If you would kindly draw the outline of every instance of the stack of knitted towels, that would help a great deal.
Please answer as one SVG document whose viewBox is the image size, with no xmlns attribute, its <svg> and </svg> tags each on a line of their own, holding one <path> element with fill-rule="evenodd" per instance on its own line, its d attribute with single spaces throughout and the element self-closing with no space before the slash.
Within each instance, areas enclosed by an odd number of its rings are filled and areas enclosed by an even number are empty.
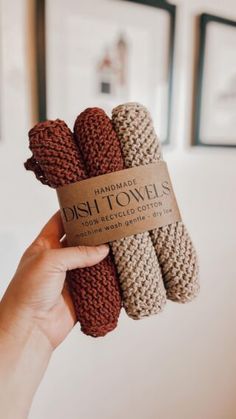
<svg viewBox="0 0 236 419">
<path fill-rule="evenodd" d="M 116 327 L 122 305 L 130 318 L 139 319 L 162 311 L 167 299 L 181 303 L 191 301 L 199 293 L 198 263 L 195 249 L 185 226 L 181 221 L 159 228 L 119 239 L 110 243 L 111 252 L 103 261 L 92 267 L 68 271 L 66 279 L 81 329 L 85 334 L 96 337 L 103 336 Z M 92 177 L 157 162 L 162 159 L 160 143 L 154 129 L 152 119 L 147 109 L 139 103 L 126 103 L 112 110 L 112 120 L 100 108 L 88 108 L 76 118 L 73 134 L 62 120 L 40 122 L 29 133 L 29 145 L 33 155 L 25 162 L 25 169 L 33 171 L 40 182 L 54 188 L 59 187 Z"/>
</svg>

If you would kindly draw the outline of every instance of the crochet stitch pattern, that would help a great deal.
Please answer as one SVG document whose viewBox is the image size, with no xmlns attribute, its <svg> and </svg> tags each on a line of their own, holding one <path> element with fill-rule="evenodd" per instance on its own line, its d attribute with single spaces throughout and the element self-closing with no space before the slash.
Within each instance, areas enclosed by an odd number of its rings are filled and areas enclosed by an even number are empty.
<svg viewBox="0 0 236 419">
<path fill-rule="evenodd" d="M 182 222 L 178 222 L 153 230 L 149 232 L 161 267 L 163 278 L 167 293 L 167 298 L 174 301 L 182 303 L 190 301 L 197 296 L 199 291 L 198 262 L 195 250 L 186 228 Z M 114 128 L 120 140 L 126 167 L 132 167 L 156 162 L 161 160 L 161 150 L 160 143 L 155 132 L 151 117 L 147 109 L 143 106 L 137 103 L 129 103 L 116 107 L 112 112 L 112 120 Z"/>
<path fill-rule="evenodd" d="M 66 280 L 74 305 L 77 318 L 81 325 L 81 330 L 86 334 L 95 337 L 104 336 L 116 327 L 121 308 L 121 299 L 116 270 L 110 254 L 106 258 L 96 265 L 87 268 L 71 270 L 67 272 Z M 64 122 L 58 119 L 54 121 L 47 121 L 39 123 L 29 131 L 29 146 L 33 156 L 25 162 L 25 168 L 34 172 L 37 178 L 40 182 L 53 188 L 57 188 L 61 186 L 87 178 L 84 164 L 78 149 L 75 143 L 72 133 Z"/>
<path fill-rule="evenodd" d="M 123 304 L 128 315 L 134 319 L 139 319 L 143 317 L 160 312 L 163 308 L 166 301 L 166 292 L 164 286 L 160 269 L 152 242 L 148 232 L 145 232 L 117 240 L 110 243 L 119 277 L 122 293 Z M 111 121 L 102 109 L 96 108 L 88 108 L 77 117 L 74 127 L 74 136 L 83 157 L 88 175 L 92 177 L 121 170 L 125 168 L 119 140 L 112 126 Z"/>
</svg>

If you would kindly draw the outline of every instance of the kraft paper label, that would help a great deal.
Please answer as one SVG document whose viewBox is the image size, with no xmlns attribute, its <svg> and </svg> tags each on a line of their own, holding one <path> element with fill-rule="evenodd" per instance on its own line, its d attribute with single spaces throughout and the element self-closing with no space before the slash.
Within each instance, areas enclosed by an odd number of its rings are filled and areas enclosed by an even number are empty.
<svg viewBox="0 0 236 419">
<path fill-rule="evenodd" d="M 175 198 L 166 163 L 161 161 L 156 163 L 131 168 L 87 179 L 58 188 L 57 193 L 67 240 L 69 245 L 95 245 L 113 241 L 128 236 L 161 227 L 181 220 L 179 209 Z"/>
</svg>

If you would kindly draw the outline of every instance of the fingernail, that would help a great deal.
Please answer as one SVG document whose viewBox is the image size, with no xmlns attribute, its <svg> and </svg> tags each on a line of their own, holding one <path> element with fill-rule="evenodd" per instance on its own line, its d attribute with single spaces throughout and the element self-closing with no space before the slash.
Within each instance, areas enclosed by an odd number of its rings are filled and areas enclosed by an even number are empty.
<svg viewBox="0 0 236 419">
<path fill-rule="evenodd" d="M 98 250 L 101 254 L 108 254 L 109 250 L 109 246 L 107 244 L 104 244 L 97 246 Z"/>
</svg>

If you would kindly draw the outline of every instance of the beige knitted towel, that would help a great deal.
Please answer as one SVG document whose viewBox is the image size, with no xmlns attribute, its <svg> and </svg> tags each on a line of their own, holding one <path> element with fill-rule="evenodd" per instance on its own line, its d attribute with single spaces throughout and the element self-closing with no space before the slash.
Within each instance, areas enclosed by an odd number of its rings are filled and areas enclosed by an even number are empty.
<svg viewBox="0 0 236 419">
<path fill-rule="evenodd" d="M 184 303 L 192 300 L 199 293 L 198 265 L 196 253 L 193 245 L 185 226 L 181 221 L 158 229 L 152 230 L 149 232 L 161 267 L 163 278 L 167 293 L 167 298 L 174 301 Z M 132 167 L 156 162 L 161 159 L 161 150 L 159 141 L 155 132 L 150 114 L 145 107 L 137 103 L 128 103 L 115 108 L 112 113 L 112 119 L 113 125 L 120 140 L 126 167 Z"/>
<path fill-rule="evenodd" d="M 162 311 L 166 302 L 166 293 L 160 268 L 152 241 L 148 232 L 144 232 L 116 240 L 110 243 L 119 279 L 122 292 L 122 299 L 124 307 L 129 317 L 134 319 L 138 319 L 158 313 Z"/>
</svg>

